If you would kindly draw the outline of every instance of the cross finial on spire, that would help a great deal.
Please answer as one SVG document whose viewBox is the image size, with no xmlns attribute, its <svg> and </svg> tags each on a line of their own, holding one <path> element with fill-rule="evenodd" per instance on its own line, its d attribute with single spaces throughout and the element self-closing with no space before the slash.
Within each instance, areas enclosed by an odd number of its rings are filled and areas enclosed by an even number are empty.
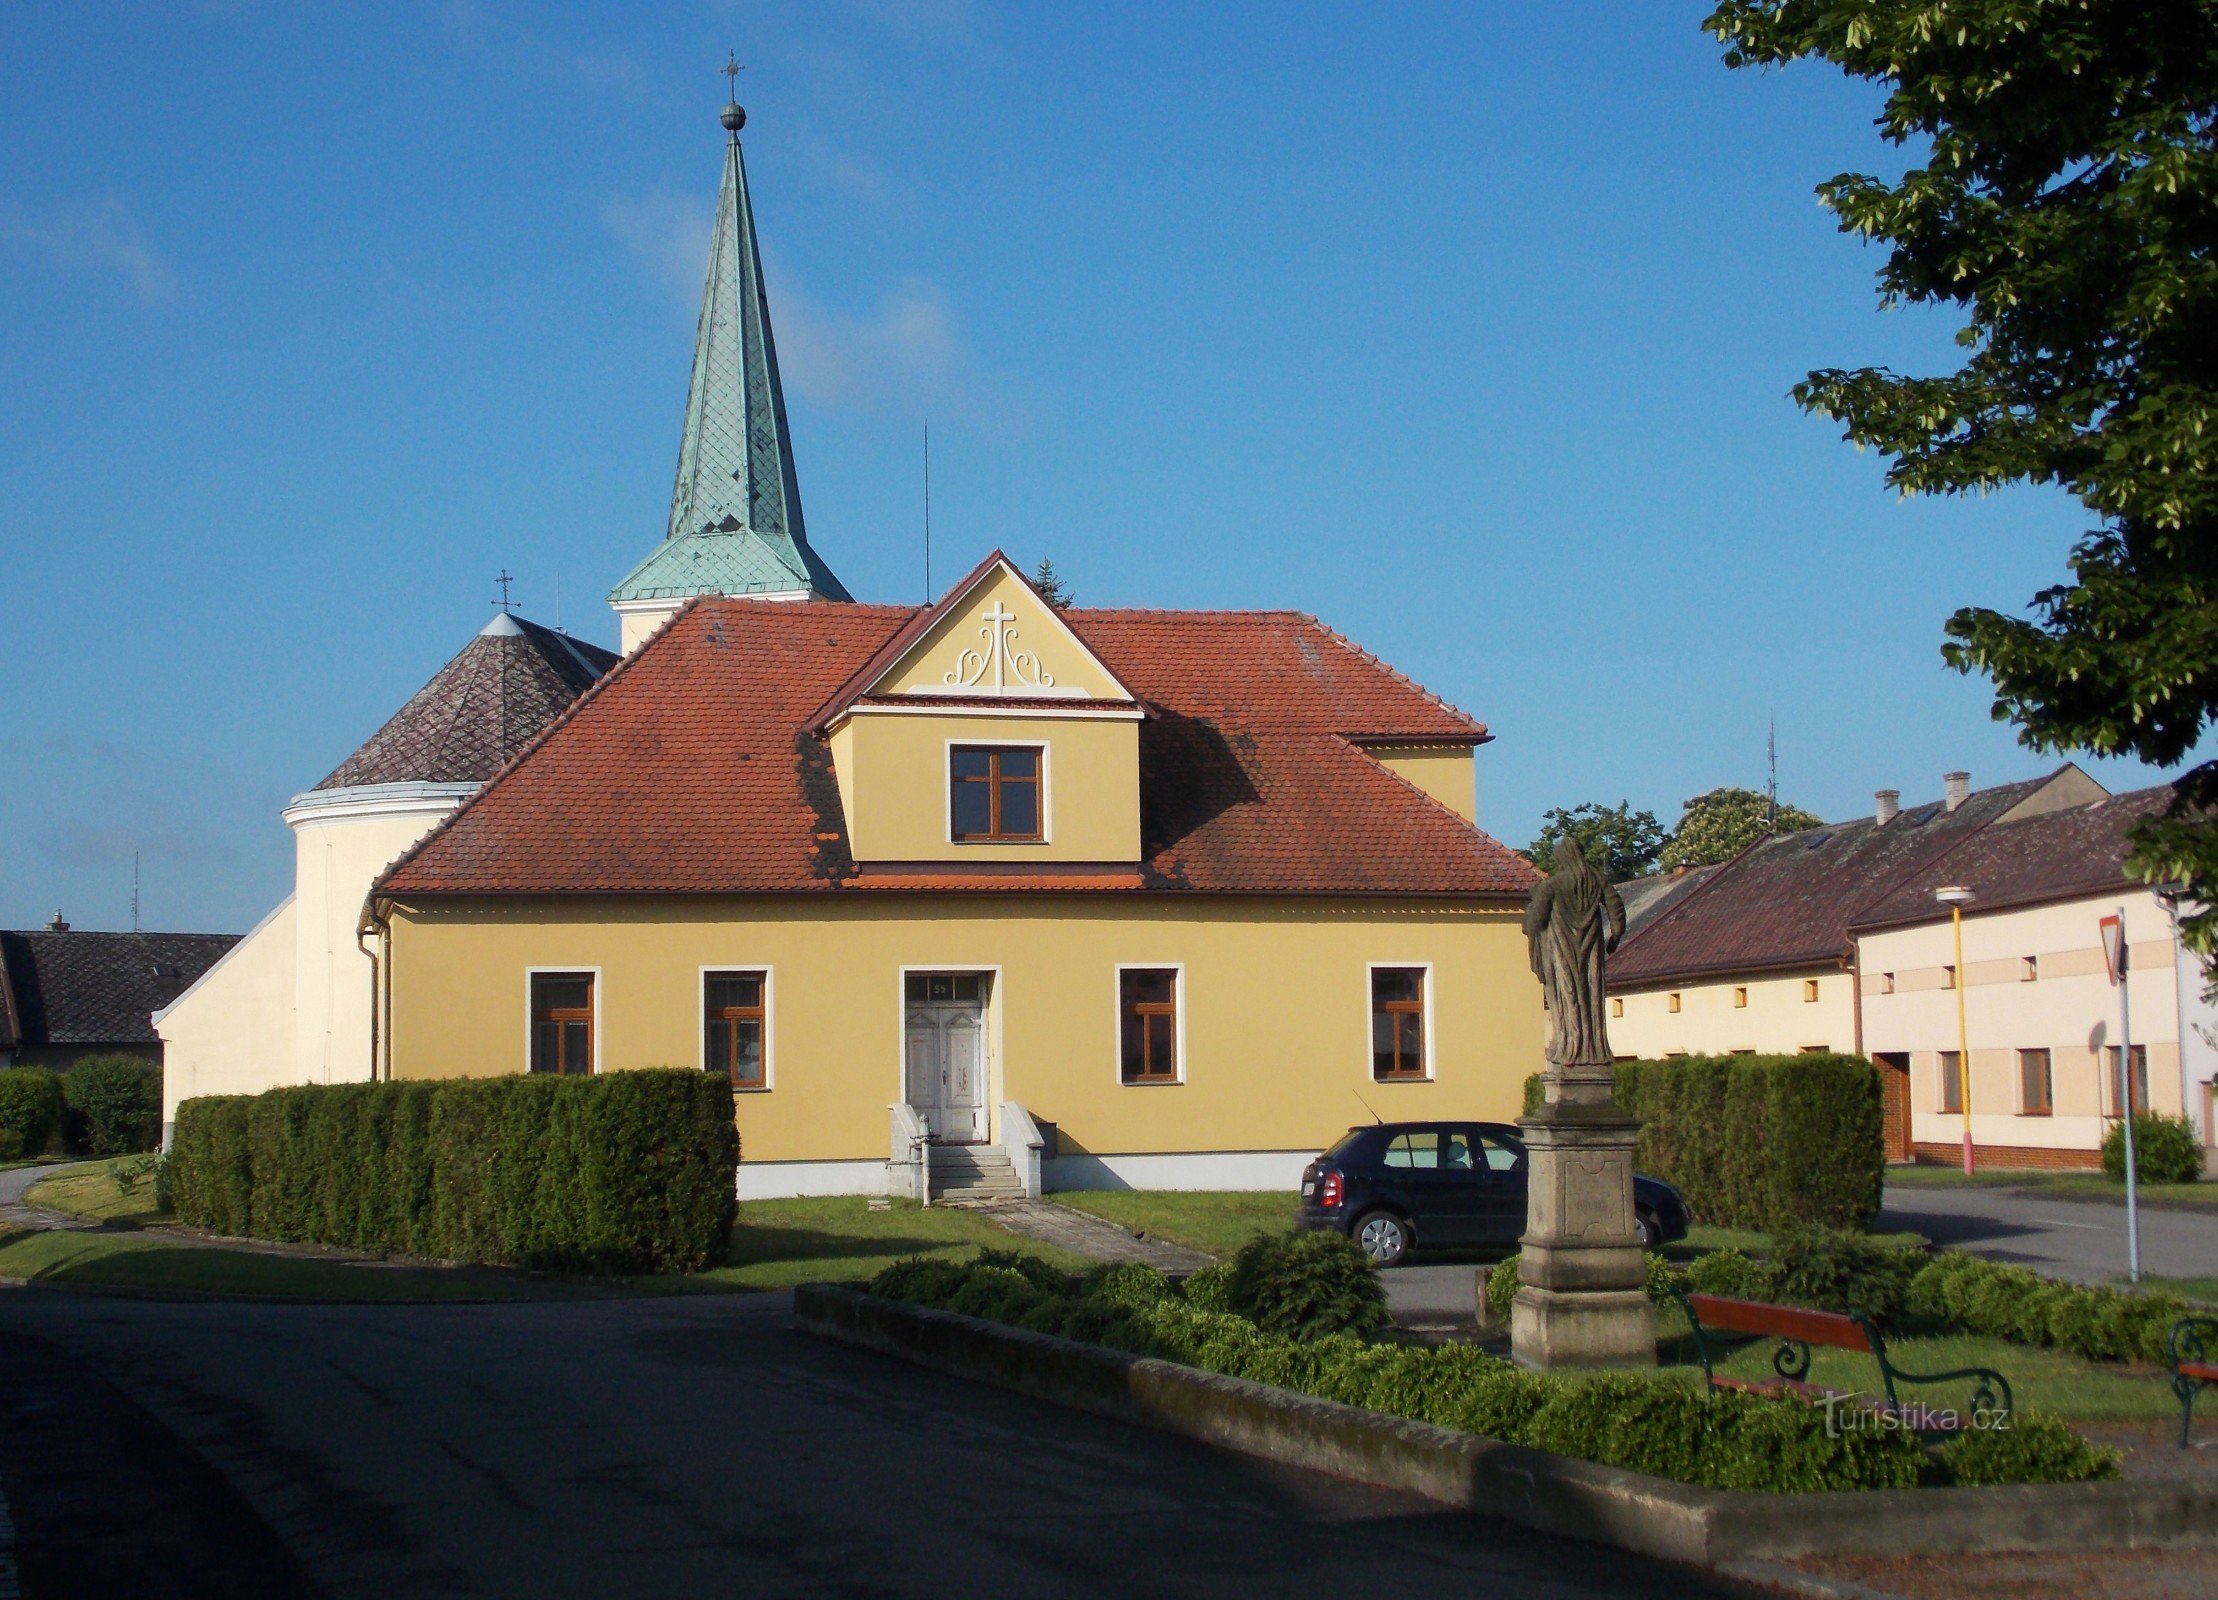
<svg viewBox="0 0 2218 1600">
<path fill-rule="evenodd" d="M 512 576 L 504 567 L 495 580 L 501 591 L 500 600 L 493 602 L 504 615 L 511 611 L 510 588 L 513 581 Z"/>
<path fill-rule="evenodd" d="M 728 78 L 727 102 L 720 115 L 721 124 L 733 135 L 734 139 L 746 121 L 745 110 L 736 102 L 736 79 L 745 67 L 736 61 L 736 55 L 728 50 L 727 64 L 718 70 Z"/>
</svg>

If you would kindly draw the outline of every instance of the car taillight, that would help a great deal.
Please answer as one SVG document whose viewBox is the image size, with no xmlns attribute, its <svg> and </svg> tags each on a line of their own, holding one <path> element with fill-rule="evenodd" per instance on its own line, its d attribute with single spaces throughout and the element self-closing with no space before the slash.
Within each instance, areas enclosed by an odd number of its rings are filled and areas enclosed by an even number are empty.
<svg viewBox="0 0 2218 1600">
<path fill-rule="evenodd" d="M 1338 1169 L 1329 1169 L 1322 1175 L 1319 1192 L 1319 1206 L 1326 1209 L 1336 1208 L 1342 1204 L 1344 1196 L 1344 1184 L 1343 1175 Z"/>
</svg>

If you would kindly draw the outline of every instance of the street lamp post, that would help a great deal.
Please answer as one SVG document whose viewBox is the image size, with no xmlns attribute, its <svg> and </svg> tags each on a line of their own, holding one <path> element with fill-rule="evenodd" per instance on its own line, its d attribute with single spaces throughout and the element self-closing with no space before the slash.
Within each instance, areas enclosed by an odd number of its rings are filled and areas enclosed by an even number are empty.
<svg viewBox="0 0 2218 1600">
<path fill-rule="evenodd" d="M 1936 898 L 1950 907 L 1954 945 L 1954 978 L 1959 1039 L 1958 1064 L 1960 1108 L 1963 1122 L 1962 1141 L 1962 1166 L 1967 1175 L 1975 1171 L 1974 1145 L 1971 1124 L 1971 1105 L 1968 1039 L 1965 992 L 1966 973 L 1963 956 L 1962 925 L 1962 907 L 1975 898 L 1973 890 L 1965 886 L 1953 885 L 1936 889 Z"/>
</svg>

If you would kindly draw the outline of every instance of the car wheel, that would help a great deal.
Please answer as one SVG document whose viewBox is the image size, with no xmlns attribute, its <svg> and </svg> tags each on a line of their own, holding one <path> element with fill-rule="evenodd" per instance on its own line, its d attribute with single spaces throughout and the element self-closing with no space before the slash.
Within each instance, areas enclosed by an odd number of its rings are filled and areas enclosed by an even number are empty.
<svg viewBox="0 0 2218 1600">
<path fill-rule="evenodd" d="M 1644 1208 L 1636 1210 L 1636 1238 L 1643 1251 L 1654 1251 L 1660 1246 L 1660 1229 L 1652 1212 Z"/>
<path fill-rule="evenodd" d="M 1400 1264 L 1410 1248 L 1410 1236 L 1406 1225 L 1398 1216 L 1378 1210 L 1360 1218 L 1355 1229 L 1356 1240 L 1367 1256 L 1380 1267 L 1390 1267 Z"/>
</svg>

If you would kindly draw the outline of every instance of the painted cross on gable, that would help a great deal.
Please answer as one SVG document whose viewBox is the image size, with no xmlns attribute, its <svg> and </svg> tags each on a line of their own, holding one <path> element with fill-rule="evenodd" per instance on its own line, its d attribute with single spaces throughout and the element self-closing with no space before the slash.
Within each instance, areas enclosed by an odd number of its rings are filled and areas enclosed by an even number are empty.
<svg viewBox="0 0 2218 1600">
<path fill-rule="evenodd" d="M 1042 669 L 1036 653 L 1017 648 L 1018 630 L 1011 625 L 1017 617 L 998 600 L 980 617 L 984 624 L 979 631 L 985 648 L 963 648 L 955 664 L 942 681 L 955 691 L 983 689 L 990 670 L 992 692 L 1005 693 L 1013 689 L 1044 690 L 1054 688 L 1054 676 Z"/>
</svg>

